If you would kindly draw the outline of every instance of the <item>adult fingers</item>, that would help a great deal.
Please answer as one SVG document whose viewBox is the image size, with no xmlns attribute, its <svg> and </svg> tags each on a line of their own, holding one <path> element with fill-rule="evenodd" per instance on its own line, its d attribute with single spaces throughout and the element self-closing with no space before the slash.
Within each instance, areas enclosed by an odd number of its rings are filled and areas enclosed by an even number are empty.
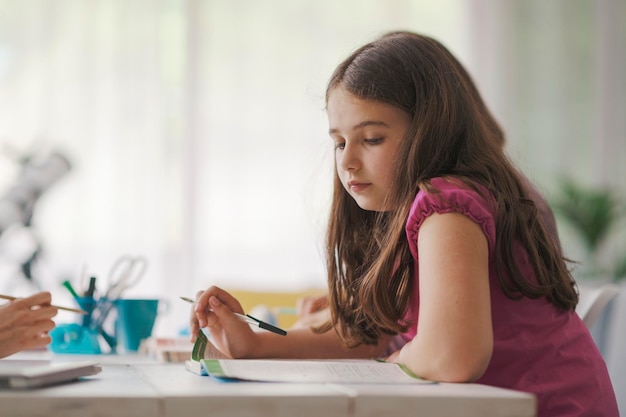
<svg viewBox="0 0 626 417">
<path fill-rule="evenodd" d="M 58 311 L 57 307 L 36 305 L 31 307 L 22 306 L 22 308 L 18 308 L 11 310 L 4 311 L 2 315 L 3 321 L 5 325 L 10 325 L 11 327 L 28 326 L 42 320 L 48 320 L 57 315 Z"/>
<path fill-rule="evenodd" d="M 20 306 L 26 306 L 29 308 L 36 306 L 46 306 L 51 304 L 51 292 L 43 291 L 24 298 L 18 299 L 20 300 L 15 300 L 15 303 Z"/>
<path fill-rule="evenodd" d="M 35 321 L 46 319 L 49 319 L 57 315 L 58 311 L 58 307 L 48 306 L 34 306 L 30 311 L 30 317 Z"/>
<path fill-rule="evenodd" d="M 56 324 L 51 320 L 43 320 L 27 326 L 23 325 L 0 330 L 0 357 L 4 357 L 23 350 L 47 345 L 51 342 L 51 338 L 48 333 Z"/>
</svg>

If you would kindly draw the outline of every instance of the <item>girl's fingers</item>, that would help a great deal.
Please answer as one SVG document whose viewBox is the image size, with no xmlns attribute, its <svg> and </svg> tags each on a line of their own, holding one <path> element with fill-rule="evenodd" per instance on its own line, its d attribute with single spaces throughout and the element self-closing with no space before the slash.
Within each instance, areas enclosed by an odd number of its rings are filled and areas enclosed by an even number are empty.
<svg viewBox="0 0 626 417">
<path fill-rule="evenodd" d="M 195 300 L 196 302 L 192 310 L 191 326 L 192 340 L 195 340 L 200 329 L 210 326 L 214 326 L 218 319 L 215 317 L 208 304 L 208 299 L 215 294 L 228 294 L 214 285 L 205 291 L 201 291 L 197 292 Z"/>
<path fill-rule="evenodd" d="M 195 343 L 198 333 L 200 329 L 198 318 L 197 318 L 194 306 L 193 305 L 190 309 L 189 326 L 190 324 L 190 334 L 191 338 L 190 339 L 191 343 Z"/>
<path fill-rule="evenodd" d="M 215 296 L 232 311 L 240 313 L 243 313 L 243 309 L 237 299 L 233 297 L 230 293 L 220 288 L 215 286 L 210 286 L 206 291 L 202 292 L 196 300 L 196 311 L 205 310 L 209 310 L 210 308 L 208 301 L 210 297 Z"/>
<path fill-rule="evenodd" d="M 209 304 L 212 310 L 213 324 L 219 323 L 224 323 L 228 326 L 240 321 L 239 320 L 228 306 L 221 302 L 219 298 L 215 296 L 211 296 L 209 300 Z M 211 327 L 212 325 L 208 323 L 207 327 Z"/>
<path fill-rule="evenodd" d="M 190 342 L 194 344 L 198 336 L 199 328 L 198 324 L 196 320 L 192 320 L 190 326 Z"/>
<path fill-rule="evenodd" d="M 211 286 L 205 291 L 198 294 L 196 300 L 195 310 L 197 319 L 201 328 L 215 325 L 218 319 L 211 310 L 212 308 L 209 303 L 209 299 L 215 296 L 218 300 L 232 311 L 239 313 L 244 313 L 240 303 L 231 294 L 216 286 Z"/>
</svg>

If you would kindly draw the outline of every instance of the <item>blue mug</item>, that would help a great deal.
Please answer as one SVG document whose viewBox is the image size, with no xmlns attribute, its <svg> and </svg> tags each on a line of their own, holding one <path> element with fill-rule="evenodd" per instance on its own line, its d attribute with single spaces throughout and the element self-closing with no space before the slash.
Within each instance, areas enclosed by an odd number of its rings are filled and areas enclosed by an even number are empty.
<svg viewBox="0 0 626 417">
<path fill-rule="evenodd" d="M 159 311 L 159 299 L 117 299 L 114 303 L 117 313 L 117 317 L 115 323 L 115 335 L 119 346 L 128 352 L 133 352 L 137 351 L 142 340 L 150 337 Z"/>
<path fill-rule="evenodd" d="M 91 323 L 92 314 L 94 310 L 98 305 L 98 301 L 91 297 L 76 297 L 75 300 L 81 309 L 87 313 L 81 317 L 82 322 L 82 326 L 87 328 L 90 327 Z"/>
</svg>

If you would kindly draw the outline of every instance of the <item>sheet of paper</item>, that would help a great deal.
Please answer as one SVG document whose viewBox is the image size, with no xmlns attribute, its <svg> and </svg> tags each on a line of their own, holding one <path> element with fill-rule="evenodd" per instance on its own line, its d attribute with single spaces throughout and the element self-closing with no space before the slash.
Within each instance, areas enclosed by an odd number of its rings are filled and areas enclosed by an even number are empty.
<svg viewBox="0 0 626 417">
<path fill-rule="evenodd" d="M 404 383 L 408 384 L 433 383 L 412 375 L 409 370 L 401 365 L 373 360 L 279 360 L 260 360 L 233 359 L 229 360 L 204 360 L 203 364 L 209 375 L 247 380 L 283 382 L 359 383 L 388 383 L 393 384 Z"/>
<path fill-rule="evenodd" d="M 354 383 L 429 384 L 434 382 L 424 380 L 414 375 L 410 370 L 402 365 L 372 360 L 265 360 L 231 359 L 216 348 L 208 339 L 204 333 L 200 331 L 192 352 L 192 360 L 186 361 L 186 369 L 198 375 L 209 375 L 220 377 L 257 381 L 320 383 Z"/>
</svg>

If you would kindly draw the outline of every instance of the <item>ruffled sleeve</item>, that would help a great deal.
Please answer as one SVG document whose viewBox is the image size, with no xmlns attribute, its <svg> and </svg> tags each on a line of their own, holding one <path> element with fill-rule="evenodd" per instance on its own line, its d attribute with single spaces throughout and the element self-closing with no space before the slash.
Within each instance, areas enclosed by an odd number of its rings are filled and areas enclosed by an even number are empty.
<svg viewBox="0 0 626 417">
<path fill-rule="evenodd" d="M 411 252 L 414 258 L 418 260 L 417 245 L 417 239 L 420 226 L 427 217 L 434 213 L 440 214 L 444 213 L 457 212 L 466 216 L 479 225 L 487 238 L 490 254 L 492 253 L 495 243 L 495 226 L 494 207 L 490 200 L 486 200 L 482 195 L 470 188 L 459 180 L 438 178 L 433 178 L 430 183 L 441 192 L 438 194 L 421 191 L 417 194 L 409 214 L 406 226 L 406 230 Z M 485 188 L 483 195 L 488 196 L 489 194 Z"/>
</svg>

